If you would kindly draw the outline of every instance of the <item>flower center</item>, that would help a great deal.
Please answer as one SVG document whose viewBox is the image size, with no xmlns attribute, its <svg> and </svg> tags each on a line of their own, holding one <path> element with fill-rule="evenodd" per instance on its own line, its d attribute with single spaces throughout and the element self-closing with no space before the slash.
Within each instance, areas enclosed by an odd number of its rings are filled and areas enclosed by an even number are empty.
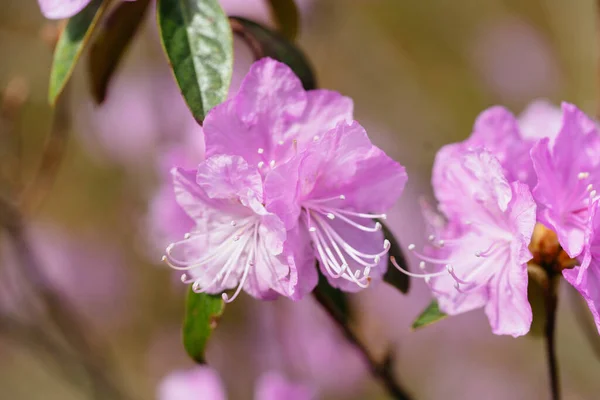
<svg viewBox="0 0 600 400">
<path fill-rule="evenodd" d="M 203 293 L 218 285 L 222 287 L 226 285 L 234 271 L 239 272 L 240 261 L 245 261 L 241 277 L 234 294 L 230 299 L 226 293 L 222 293 L 223 300 L 228 303 L 236 299 L 241 291 L 249 274 L 250 268 L 254 266 L 257 255 L 259 239 L 258 233 L 260 226 L 260 219 L 254 216 L 238 220 L 232 220 L 229 225 L 225 224 L 209 233 L 214 237 L 224 237 L 220 244 L 214 247 L 209 245 L 209 250 L 200 257 L 193 259 L 180 259 L 175 254 L 175 250 L 188 248 L 196 242 L 200 245 L 202 239 L 206 243 L 209 239 L 205 232 L 192 231 L 186 234 L 183 240 L 170 244 L 166 249 L 166 254 L 163 259 L 172 269 L 186 271 L 201 268 L 206 269 L 220 265 L 220 268 L 210 283 L 201 288 L 202 278 L 189 277 L 184 273 L 181 277 L 182 282 L 187 284 L 192 283 L 192 288 L 195 293 Z"/>
<path fill-rule="evenodd" d="M 365 219 L 372 223 L 374 218 L 386 218 L 386 214 L 375 214 L 355 212 L 338 207 L 334 207 L 331 203 L 346 199 L 344 195 L 334 196 L 334 197 L 305 201 L 302 205 L 304 220 L 309 232 L 312 242 L 327 273 L 334 278 L 341 278 L 353 282 L 364 289 L 369 285 L 370 279 L 369 275 L 372 268 L 378 265 L 382 257 L 389 251 L 390 245 L 388 240 L 384 239 L 382 251 L 375 253 L 367 253 L 359 250 L 348 242 L 336 231 L 329 221 L 341 220 L 350 228 L 357 229 L 364 232 L 373 233 L 380 231 L 382 227 L 378 221 L 374 226 L 364 225 L 358 221 Z M 352 271 L 349 265 L 349 260 L 362 267 Z"/>
</svg>

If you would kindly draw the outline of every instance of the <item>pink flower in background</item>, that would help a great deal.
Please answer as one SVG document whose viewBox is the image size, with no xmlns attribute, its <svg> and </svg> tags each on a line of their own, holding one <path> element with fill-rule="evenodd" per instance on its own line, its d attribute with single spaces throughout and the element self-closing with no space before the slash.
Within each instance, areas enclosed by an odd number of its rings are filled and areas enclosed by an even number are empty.
<svg viewBox="0 0 600 400">
<path fill-rule="evenodd" d="M 510 111 L 501 106 L 493 106 L 483 111 L 477 118 L 474 125 L 472 134 L 465 141 L 444 146 L 437 154 L 436 159 L 441 159 L 452 156 L 453 152 L 462 151 L 471 148 L 482 147 L 491 152 L 499 161 L 502 166 L 507 179 L 511 181 L 518 180 L 529 185 L 530 189 L 535 186 L 537 180 L 530 154 L 531 148 L 539 139 L 547 138 L 552 142 L 560 130 L 562 113 L 559 108 L 543 100 L 536 100 L 529 105 L 517 119 Z M 434 179 L 443 175 L 434 171 Z M 434 167 L 444 165 L 443 163 L 436 163 Z M 437 186 L 445 184 L 442 182 L 435 182 Z"/>
<path fill-rule="evenodd" d="M 522 138 L 531 141 L 533 146 L 536 140 L 547 137 L 552 144 L 560 130 L 562 122 L 562 112 L 561 108 L 543 99 L 538 99 L 530 103 L 523 112 L 519 115 L 518 122 Z"/>
<path fill-rule="evenodd" d="M 395 202 L 402 192 L 406 179 L 404 168 L 371 143 L 365 131 L 358 123 L 352 122 L 352 101 L 334 92 L 322 90 L 304 91 L 300 81 L 286 65 L 266 57 L 254 64 L 235 96 L 209 112 L 204 125 L 207 155 L 232 154 L 240 156 L 259 169 L 265 180 L 265 197 L 267 209 L 280 217 L 288 230 L 298 229 L 294 236 L 295 248 L 305 253 L 308 243 L 312 243 L 317 260 L 333 286 L 352 291 L 367 287 L 370 271 L 376 279 L 384 273 L 385 257 L 390 244 L 384 240 L 380 224 L 373 222 L 372 218 L 386 218 L 383 212 Z M 317 275 L 313 260 L 299 265 L 299 286 L 301 291 L 311 291 L 317 283 Z M 297 259 L 305 259 L 302 255 L 295 253 Z"/>
<path fill-rule="evenodd" d="M 159 186 L 150 203 L 146 222 L 147 232 L 152 250 L 148 252 L 154 256 L 158 248 L 162 252 L 167 245 L 181 238 L 194 227 L 194 222 L 177 203 L 174 190 L 171 169 L 176 166 L 186 169 L 196 168 L 204 159 L 204 138 L 200 126 L 195 129 L 187 130 L 181 143 L 175 144 L 159 158 Z"/>
<path fill-rule="evenodd" d="M 532 149 L 531 154 L 538 181 L 532 193 L 539 205 L 538 218 L 545 225 L 556 232 L 561 245 L 570 257 L 577 257 L 583 250 L 585 243 L 585 232 L 589 217 L 588 211 L 591 200 L 597 196 L 595 189 L 600 182 L 600 138 L 596 124 L 574 105 L 563 103 L 562 107 L 563 113 L 562 126 L 552 145 L 549 138 L 541 139 Z"/>
<path fill-rule="evenodd" d="M 33 254 L 39 264 L 42 273 L 58 292 L 72 302 L 79 311 L 86 314 L 92 323 L 100 324 L 105 327 L 122 322 L 127 309 L 120 306 L 131 292 L 128 286 L 126 269 L 118 251 L 112 244 L 99 242 L 95 236 L 81 235 L 77 238 L 71 237 L 57 227 L 46 225 L 31 227 L 28 231 L 28 238 L 31 245 Z M 19 271 L 22 267 L 9 242 L 2 241 L 2 261 L 3 269 L 2 286 L 0 290 L 0 307 L 20 314 L 24 312 L 23 305 L 27 300 L 31 288 L 23 284 Z"/>
<path fill-rule="evenodd" d="M 157 399 L 162 400 L 227 400 L 226 393 L 218 373 L 209 367 L 195 367 L 194 369 L 186 371 L 177 371 L 172 373 L 163 379 L 158 388 Z"/>
<path fill-rule="evenodd" d="M 293 296 L 297 280 L 297 274 L 291 249 L 284 247 L 286 231 L 282 221 L 275 215 L 267 211 L 263 204 L 263 191 L 261 178 L 256 167 L 250 166 L 242 157 L 221 155 L 209 158 L 198 167 L 197 171 L 192 170 L 174 169 L 173 176 L 177 202 L 195 223 L 194 229 L 181 240 L 168 246 L 165 259 L 173 269 L 189 271 L 190 277 L 184 274 L 182 281 L 192 283 L 196 292 L 218 293 L 238 286 L 232 298 L 223 293 L 223 297 L 227 302 L 235 299 L 242 289 L 254 297 L 262 299 L 273 299 L 278 295 Z"/>
<path fill-rule="evenodd" d="M 316 399 L 314 392 L 311 388 L 301 384 L 292 383 L 279 373 L 275 371 L 271 371 L 264 374 L 259 378 L 255 392 L 254 400 L 312 400 Z"/>
<path fill-rule="evenodd" d="M 600 333 L 600 214 L 597 209 L 600 205 L 599 201 L 594 201 L 590 207 L 589 218 L 585 233 L 585 247 L 581 257 L 581 265 L 573 268 L 563 270 L 563 275 L 566 280 L 577 289 L 586 301 L 593 316 L 597 327 Z"/>
<path fill-rule="evenodd" d="M 286 366 L 291 371 L 293 376 L 298 376 L 304 381 L 319 389 L 319 392 L 333 395 L 344 396 L 356 395 L 364 385 L 367 374 L 367 368 L 360 355 L 353 346 L 346 341 L 338 327 L 332 322 L 330 318 L 312 298 L 306 298 L 299 302 L 277 302 L 275 312 L 275 322 L 278 326 L 272 330 L 279 333 L 279 339 L 281 343 L 281 364 Z M 268 345 L 272 345 L 272 339 L 268 337 Z"/>
<path fill-rule="evenodd" d="M 216 371 L 208 367 L 197 367 L 187 371 L 176 371 L 165 377 L 158 387 L 158 400 L 226 400 L 227 398 L 224 386 Z M 311 389 L 303 385 L 291 383 L 284 377 L 277 372 L 271 371 L 261 376 L 258 380 L 254 398 L 256 400 L 314 400 L 315 397 Z"/>
<path fill-rule="evenodd" d="M 91 0 L 38 0 L 41 11 L 44 16 L 49 19 L 58 19 L 69 18 L 78 13 L 89 4 Z"/>
<path fill-rule="evenodd" d="M 412 276 L 425 278 L 439 302 L 441 310 L 451 315 L 459 314 L 477 308 L 484 307 L 494 334 L 525 335 L 529 330 L 532 319 L 531 309 L 527 299 L 527 263 L 532 257 L 528 248 L 535 223 L 536 206 L 526 185 L 519 182 L 509 183 L 504 174 L 500 163 L 490 152 L 481 149 L 456 151 L 452 156 L 436 159 L 436 172 L 443 175 L 434 177 L 434 191 L 440 203 L 440 208 L 449 219 L 448 227 L 439 236 L 430 237 L 433 247 L 429 254 L 414 253 L 422 260 L 421 269 L 434 268 L 431 272 L 420 274 L 403 271 Z M 414 251 L 414 244 L 408 247 Z"/>
</svg>

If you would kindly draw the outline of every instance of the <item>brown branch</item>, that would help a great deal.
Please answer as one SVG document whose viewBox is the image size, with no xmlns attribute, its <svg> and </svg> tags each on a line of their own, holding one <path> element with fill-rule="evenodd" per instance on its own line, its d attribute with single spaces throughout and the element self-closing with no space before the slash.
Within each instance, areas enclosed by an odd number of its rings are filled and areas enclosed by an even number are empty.
<svg viewBox="0 0 600 400">
<path fill-rule="evenodd" d="M 399 400 L 410 400 L 411 398 L 405 389 L 396 381 L 391 367 L 392 361 L 392 357 L 388 356 L 381 362 L 377 361 L 370 353 L 366 346 L 357 336 L 346 322 L 344 317 L 325 295 L 317 288 L 313 291 L 313 295 L 318 302 L 325 310 L 335 322 L 342 331 L 347 339 L 359 352 L 368 366 L 372 375 L 378 379 L 392 398 Z"/>
<path fill-rule="evenodd" d="M 557 293 L 560 275 L 557 274 L 550 277 L 547 285 L 543 286 L 546 316 L 545 337 L 545 343 L 550 383 L 551 397 L 554 400 L 560 400 L 561 396 L 560 386 L 559 369 L 556 354 L 555 335 L 555 331 L 558 297 Z"/>
</svg>

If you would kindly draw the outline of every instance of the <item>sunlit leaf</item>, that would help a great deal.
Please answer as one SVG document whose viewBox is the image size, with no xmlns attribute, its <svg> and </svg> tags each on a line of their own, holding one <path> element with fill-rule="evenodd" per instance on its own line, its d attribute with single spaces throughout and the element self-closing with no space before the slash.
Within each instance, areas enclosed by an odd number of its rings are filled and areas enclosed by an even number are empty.
<svg viewBox="0 0 600 400">
<path fill-rule="evenodd" d="M 233 32 L 248 44 L 256 59 L 264 57 L 270 57 L 288 65 L 300 79 L 305 90 L 316 89 L 316 80 L 311 67 L 308 61 L 300 49 L 278 32 L 272 30 L 254 22 L 240 17 L 230 17 Z"/>
<path fill-rule="evenodd" d="M 437 300 L 433 300 L 428 306 L 418 317 L 413 323 L 412 326 L 413 329 L 418 329 L 427 326 L 444 319 L 447 315 L 439 310 Z"/>
<path fill-rule="evenodd" d="M 158 22 L 162 44 L 167 55 L 176 80 L 187 104 L 197 121 L 202 122 L 209 110 L 220 103 L 226 98 L 232 75 L 233 53 L 232 35 L 229 21 L 220 6 L 218 0 L 158 0 L 157 6 Z"/>
<path fill-rule="evenodd" d="M 69 20 L 58 41 L 55 49 L 52 67 L 50 75 L 49 92 L 49 101 L 51 105 L 55 104 L 56 100 L 63 90 L 66 84 L 70 78 L 86 44 L 89 40 L 95 27 L 111 1 L 109 0 L 92 0 L 81 12 L 74 16 Z"/>
<path fill-rule="evenodd" d="M 299 13 L 294 0 L 267 0 L 270 8 L 271 15 L 282 35 L 290 41 L 294 41 L 298 33 L 299 23 Z"/>
<path fill-rule="evenodd" d="M 186 308 L 183 326 L 183 341 L 184 347 L 189 356 L 198 363 L 205 363 L 205 351 L 208 341 L 220 318 L 224 310 L 224 302 L 220 295 L 211 295 L 203 293 L 200 294 L 193 292 L 191 285 L 186 300 Z"/>
<path fill-rule="evenodd" d="M 110 81 L 129 44 L 135 35 L 146 13 L 150 0 L 136 0 L 134 1 L 124 1 L 119 3 L 115 10 L 111 12 L 107 19 L 101 23 L 93 40 L 90 47 L 89 72 L 92 94 L 97 103 L 102 103 L 105 98 Z"/>
</svg>

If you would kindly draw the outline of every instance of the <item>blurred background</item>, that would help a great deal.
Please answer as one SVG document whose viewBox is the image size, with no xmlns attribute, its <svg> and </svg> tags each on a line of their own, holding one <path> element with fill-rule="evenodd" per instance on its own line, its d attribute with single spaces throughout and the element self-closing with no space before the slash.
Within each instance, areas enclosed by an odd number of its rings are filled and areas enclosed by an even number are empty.
<svg viewBox="0 0 600 400">
<path fill-rule="evenodd" d="M 59 23 L 43 19 L 35 0 L 2 0 L 0 15 L 0 87 L 3 113 L 0 121 L 1 191 L 8 196 L 24 193 L 31 206 L 26 217 L 28 243 L 47 281 L 81 317 L 82 323 L 59 333 L 43 304 L 44 297 L 20 267 L 21 252 L 4 237 L 0 239 L 0 310 L 7 318 L 0 320 L 0 399 L 88 399 L 97 374 L 108 381 L 123 398 L 155 399 L 162 381 L 173 371 L 193 368 L 180 342 L 185 287 L 159 259 L 171 233 L 160 230 L 161 196 L 169 157 L 176 155 L 193 164 L 203 156 L 201 133 L 184 106 L 161 51 L 153 12 L 149 12 L 108 90 L 106 102 L 100 107 L 93 101 L 87 79 L 88 58 L 79 63 L 63 105 L 55 113 L 46 102 L 52 51 Z M 417 1 L 377 0 L 297 0 L 303 17 L 299 43 L 314 65 L 320 87 L 336 90 L 355 99 L 355 118 L 364 125 L 375 143 L 407 168 L 410 184 L 389 218 L 391 228 L 404 244 L 421 242 L 423 226 L 418 209 L 419 197 L 431 197 L 430 172 L 435 152 L 444 144 L 466 138 L 478 113 L 495 103 L 505 105 L 518 115 L 534 98 L 572 102 L 593 116 L 597 111 L 598 77 L 597 10 L 593 0 L 439 0 Z M 408 297 L 381 283 L 352 298 L 359 332 L 374 353 L 381 356 L 392 346 L 396 351 L 396 375 L 416 399 L 548 399 L 549 395 L 543 340 L 533 335 L 517 339 L 492 335 L 483 310 L 448 319 L 414 333 L 409 325 L 431 300 L 425 283 L 413 280 Z M 228 307 L 208 349 L 208 360 L 219 373 L 230 399 L 252 399 L 256 380 L 265 372 L 274 370 L 314 388 L 322 399 L 386 399 L 386 395 L 368 373 L 359 358 L 311 298 L 296 304 L 283 300 L 264 304 L 244 295 Z M 564 399 L 597 399 L 600 392 L 600 357 L 580 327 L 581 307 L 563 284 L 556 337 Z M 221 0 L 229 15 L 241 15 L 270 24 L 267 8 L 261 0 Z M 251 63 L 250 51 L 237 42 L 233 92 Z M 69 339 L 83 336 L 96 360 L 79 360 L 71 349 L 80 346 Z M 40 164 L 51 131 L 53 158 L 49 164 Z M 42 166 L 41 190 L 27 191 Z M 48 346 L 48 337 L 61 345 Z"/>
</svg>

